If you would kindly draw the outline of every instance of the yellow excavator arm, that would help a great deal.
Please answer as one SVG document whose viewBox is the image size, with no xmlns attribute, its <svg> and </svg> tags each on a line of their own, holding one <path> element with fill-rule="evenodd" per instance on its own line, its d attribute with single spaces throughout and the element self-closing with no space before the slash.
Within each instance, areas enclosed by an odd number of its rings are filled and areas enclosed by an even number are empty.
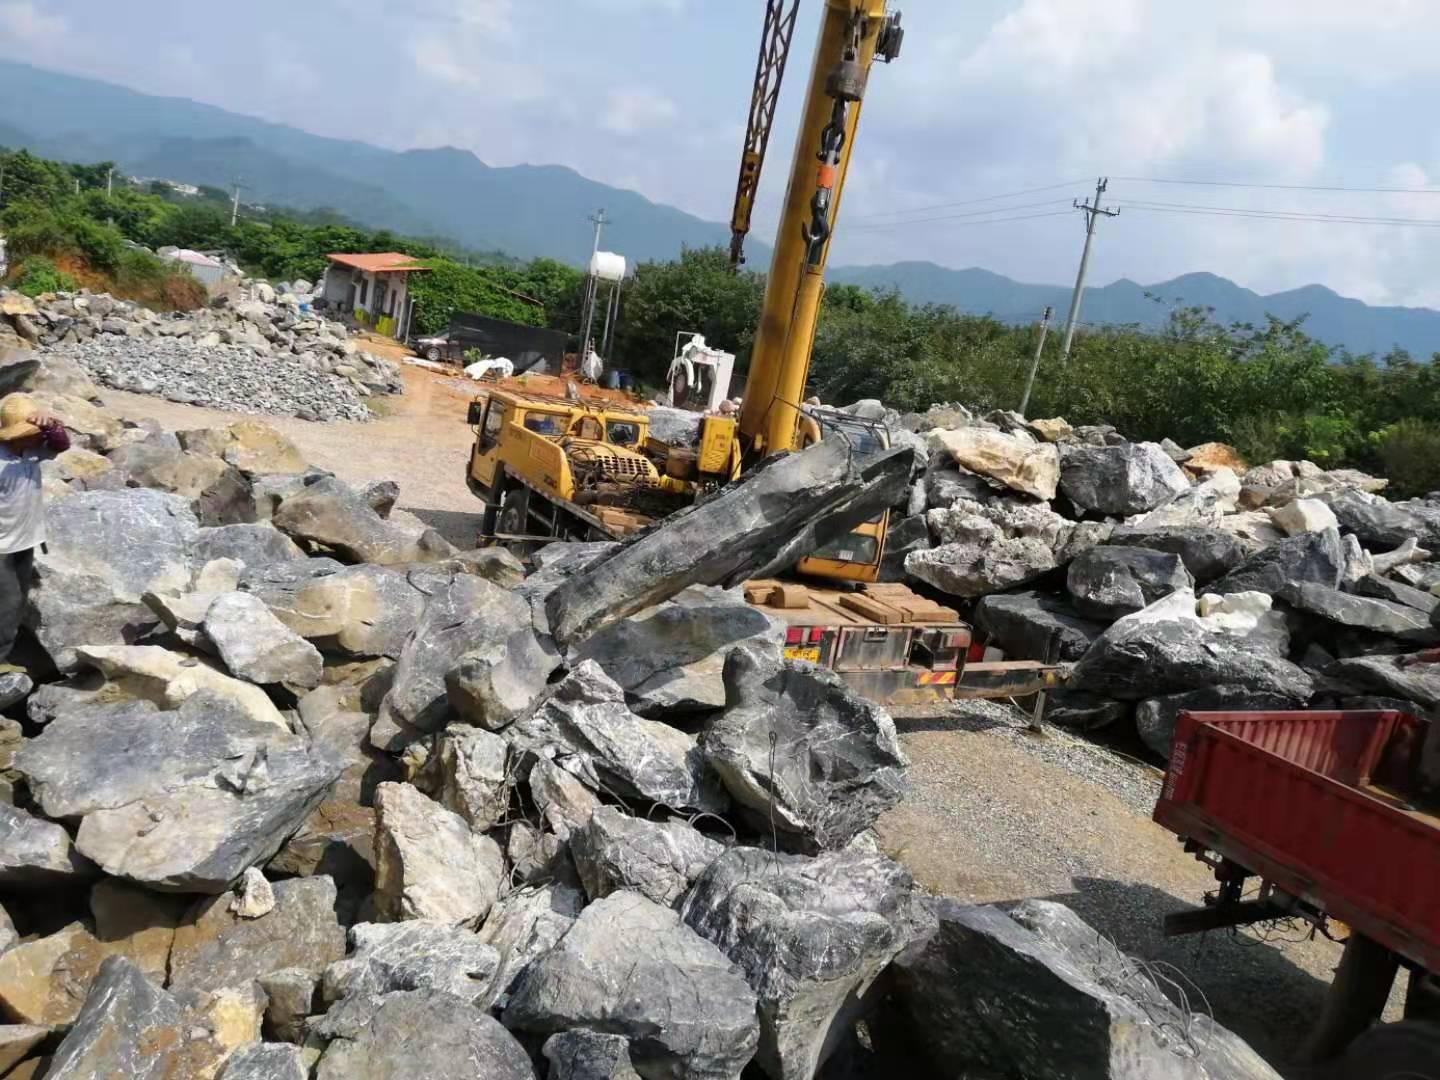
<svg viewBox="0 0 1440 1080">
<path fill-rule="evenodd" d="M 886 0 L 825 0 L 823 19 L 775 246 L 737 429 L 748 460 L 794 449 L 801 420 L 800 406 L 806 384 L 823 287 L 823 277 L 871 66 L 877 58 L 887 62 L 897 58 L 903 38 L 899 14 L 886 14 Z M 760 176 L 764 144 L 753 140 L 756 101 L 777 90 L 785 56 L 774 57 L 773 46 L 790 41 L 776 0 L 770 0 L 752 104 L 752 133 L 748 136 L 733 227 L 747 226 L 753 187 L 746 194 L 746 175 Z M 770 100 L 768 113 L 761 106 L 765 140 L 774 105 Z M 793 32 L 794 9 L 788 13 Z"/>
</svg>

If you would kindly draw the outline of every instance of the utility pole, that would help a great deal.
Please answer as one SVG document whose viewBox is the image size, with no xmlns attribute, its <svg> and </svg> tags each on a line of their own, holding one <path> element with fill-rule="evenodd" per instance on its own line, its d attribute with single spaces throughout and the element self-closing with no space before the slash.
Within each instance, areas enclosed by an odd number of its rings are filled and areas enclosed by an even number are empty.
<svg viewBox="0 0 1440 1080">
<path fill-rule="evenodd" d="M 603 227 L 608 223 L 604 209 L 601 208 L 587 219 L 594 224 L 594 238 L 592 248 L 592 258 L 587 267 L 587 281 L 578 358 L 582 368 L 588 358 L 596 304 L 598 300 L 599 279 L 593 271 L 595 257 L 599 251 Z"/>
<path fill-rule="evenodd" d="M 107 196 L 113 195 L 113 175 L 114 169 L 112 167 L 107 170 Z"/>
<path fill-rule="evenodd" d="M 241 178 L 237 178 L 234 182 L 234 191 L 232 205 L 232 213 L 230 225 L 233 229 L 236 225 L 238 220 L 238 214 L 240 195 L 242 188 Z"/>
<path fill-rule="evenodd" d="M 1108 186 L 1108 178 L 1101 177 L 1097 182 L 1096 192 L 1093 202 L 1081 203 L 1075 200 L 1074 207 L 1084 211 L 1086 219 L 1086 237 L 1079 269 L 1065 328 L 1065 335 L 1062 350 L 1062 363 L 1068 361 L 1081 304 L 1096 225 L 1100 216 L 1117 217 L 1121 211 L 1117 208 L 1101 208 L 1100 201 Z"/>
<path fill-rule="evenodd" d="M 1047 338 L 1051 318 L 1053 314 L 1053 308 L 1047 304 L 1044 310 L 1040 327 L 1039 337 L 1018 411 L 1024 418 L 1035 380 L 1045 342 Z"/>
<path fill-rule="evenodd" d="M 605 208 L 599 208 L 596 213 L 590 216 L 587 220 L 591 221 L 595 225 L 594 240 L 592 250 L 592 261 L 594 256 L 599 250 L 603 228 L 607 223 Z"/>
</svg>

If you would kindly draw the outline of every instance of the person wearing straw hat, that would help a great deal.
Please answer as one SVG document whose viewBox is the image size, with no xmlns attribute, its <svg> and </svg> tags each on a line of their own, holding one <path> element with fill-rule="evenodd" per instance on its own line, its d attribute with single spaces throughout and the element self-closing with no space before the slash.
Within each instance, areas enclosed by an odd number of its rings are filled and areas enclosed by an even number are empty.
<svg viewBox="0 0 1440 1080">
<path fill-rule="evenodd" d="M 15 643 L 33 575 L 34 550 L 45 541 L 41 461 L 69 447 L 69 439 L 62 424 L 42 412 L 33 399 L 19 392 L 0 398 L 0 670 L 11 671 L 21 670 L 6 662 Z"/>
</svg>

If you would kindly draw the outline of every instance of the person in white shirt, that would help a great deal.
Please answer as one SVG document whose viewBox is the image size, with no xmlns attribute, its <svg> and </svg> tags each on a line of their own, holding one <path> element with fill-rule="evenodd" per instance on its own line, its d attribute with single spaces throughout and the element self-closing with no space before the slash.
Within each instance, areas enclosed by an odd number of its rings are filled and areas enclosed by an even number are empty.
<svg viewBox="0 0 1440 1080">
<path fill-rule="evenodd" d="M 17 392 L 0 399 L 0 662 L 8 660 L 22 621 L 33 574 L 34 553 L 45 541 L 41 462 L 70 446 L 64 427 L 41 411 L 31 398 Z M 12 665 L 0 663 L 0 668 L 17 671 Z"/>
</svg>

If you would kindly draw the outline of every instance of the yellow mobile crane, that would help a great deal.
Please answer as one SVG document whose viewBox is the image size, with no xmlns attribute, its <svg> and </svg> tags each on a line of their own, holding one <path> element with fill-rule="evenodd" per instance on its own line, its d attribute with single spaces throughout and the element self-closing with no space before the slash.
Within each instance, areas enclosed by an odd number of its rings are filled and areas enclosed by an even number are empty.
<svg viewBox="0 0 1440 1080">
<path fill-rule="evenodd" d="M 871 67 L 897 58 L 904 37 L 899 13 L 887 13 L 886 0 L 823 0 L 822 23 L 739 416 L 711 414 L 701 416 L 696 446 L 674 447 L 652 437 L 647 411 L 592 401 L 542 397 L 519 390 L 494 388 L 471 404 L 469 421 L 477 433 L 467 473 L 470 486 L 486 503 L 484 534 L 497 542 L 621 539 L 731 481 L 767 456 L 802 448 L 838 431 L 861 453 L 889 448 L 885 425 L 802 404 L 823 292 L 823 278 Z M 1025 693 L 1050 678 L 1038 664 L 966 664 L 971 638 L 957 612 L 924 599 L 902 585 L 878 585 L 888 515 L 881 515 L 797 564 L 801 574 L 838 583 L 833 587 L 766 581 L 747 584 L 746 596 L 788 623 L 787 654 L 830 666 L 872 697 L 890 701 L 955 693 L 964 677 L 966 693 L 987 695 Z M 732 224 L 732 263 L 740 264 L 800 0 L 768 0 Z"/>
</svg>

